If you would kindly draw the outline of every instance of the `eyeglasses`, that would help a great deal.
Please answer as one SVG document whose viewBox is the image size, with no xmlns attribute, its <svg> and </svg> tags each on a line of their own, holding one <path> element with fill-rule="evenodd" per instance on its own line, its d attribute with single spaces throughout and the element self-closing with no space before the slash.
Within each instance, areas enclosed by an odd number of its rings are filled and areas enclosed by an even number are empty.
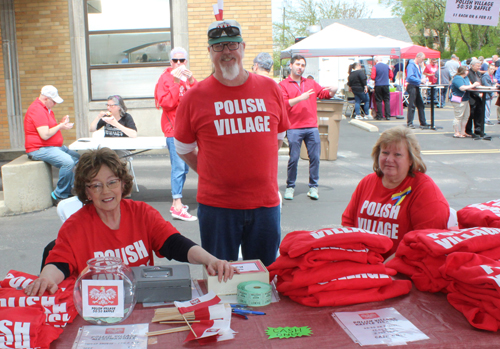
<svg viewBox="0 0 500 349">
<path fill-rule="evenodd" d="M 239 42 L 230 42 L 226 43 L 221 43 L 215 44 L 211 46 L 214 52 L 221 52 L 223 51 L 225 46 L 227 46 L 230 51 L 233 51 L 238 49 L 240 44 Z"/>
<path fill-rule="evenodd" d="M 183 58 L 182 59 L 178 59 L 172 58 L 171 60 L 175 63 L 179 63 L 177 62 L 183 63 L 187 60 Z"/>
<path fill-rule="evenodd" d="M 105 104 L 106 107 L 110 107 L 117 106 L 117 104 Z"/>
<path fill-rule="evenodd" d="M 86 187 L 90 189 L 93 193 L 98 194 L 102 192 L 104 185 L 101 183 L 96 183 L 94 184 L 86 185 Z M 112 189 L 114 189 L 118 187 L 121 181 L 120 179 L 115 179 L 108 181 L 106 184 L 107 188 Z"/>
<path fill-rule="evenodd" d="M 228 37 L 231 37 L 240 35 L 240 31 L 238 27 L 229 26 L 229 27 L 211 29 L 208 33 L 208 37 L 211 39 L 220 38 L 223 32 L 225 32 Z"/>
</svg>

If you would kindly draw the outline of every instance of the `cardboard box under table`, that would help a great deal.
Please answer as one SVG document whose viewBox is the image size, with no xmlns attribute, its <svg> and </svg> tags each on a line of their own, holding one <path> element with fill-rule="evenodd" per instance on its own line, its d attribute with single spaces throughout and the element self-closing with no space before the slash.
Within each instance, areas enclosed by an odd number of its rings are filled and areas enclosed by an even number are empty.
<svg viewBox="0 0 500 349">
<path fill-rule="evenodd" d="M 192 299 L 190 271 L 188 265 L 167 265 L 163 266 L 153 266 L 131 267 L 136 281 L 136 292 L 137 302 L 147 303 L 160 302 L 183 301 Z"/>
<path fill-rule="evenodd" d="M 317 100 L 317 107 L 318 127 L 321 143 L 321 149 L 320 160 L 336 160 L 337 158 L 340 122 L 342 119 L 342 114 L 344 102 L 343 100 Z M 309 160 L 307 150 L 303 141 L 301 148 L 300 157 L 305 160 Z"/>
<path fill-rule="evenodd" d="M 238 284 L 248 281 L 258 281 L 269 284 L 269 273 L 266 268 L 260 260 L 247 260 L 232 262 L 230 264 L 238 269 L 240 273 L 234 275 L 232 279 L 225 282 L 218 282 L 218 278 L 217 275 L 212 276 L 208 274 L 206 267 L 203 268 L 204 278 L 205 279 L 208 291 L 212 291 L 219 296 L 232 295 L 237 295 L 237 288 Z"/>
</svg>

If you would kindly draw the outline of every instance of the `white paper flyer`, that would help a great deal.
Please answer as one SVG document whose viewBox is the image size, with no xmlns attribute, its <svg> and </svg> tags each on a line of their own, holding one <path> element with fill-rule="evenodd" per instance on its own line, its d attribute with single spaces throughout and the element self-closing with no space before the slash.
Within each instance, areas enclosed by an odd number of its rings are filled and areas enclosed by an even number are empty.
<svg viewBox="0 0 500 349">
<path fill-rule="evenodd" d="M 107 318 L 112 317 L 124 317 L 124 291 L 123 280 L 82 280 L 82 299 L 83 317 L 90 317 L 94 318 L 103 317 Z"/>
<path fill-rule="evenodd" d="M 147 333 L 149 329 L 149 324 L 136 324 L 134 325 L 95 326 L 85 326 L 80 328 L 74 343 L 72 349 L 124 349 L 128 348 L 141 349 L 147 349 Z"/>
<path fill-rule="evenodd" d="M 332 313 L 332 316 L 353 340 L 362 346 L 386 344 L 387 345 L 403 345 L 408 342 L 429 339 L 426 335 L 417 328 L 394 308 L 386 308 L 382 309 L 353 312 L 338 312 Z"/>
</svg>

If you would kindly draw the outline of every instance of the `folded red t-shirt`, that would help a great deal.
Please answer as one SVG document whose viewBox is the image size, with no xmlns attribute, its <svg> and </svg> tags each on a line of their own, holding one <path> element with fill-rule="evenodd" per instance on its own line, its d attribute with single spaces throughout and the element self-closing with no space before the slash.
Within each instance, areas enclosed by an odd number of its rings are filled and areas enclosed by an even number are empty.
<svg viewBox="0 0 500 349">
<path fill-rule="evenodd" d="M 483 203 L 469 205 L 465 207 L 457 212 L 457 217 L 459 225 L 459 228 L 486 227 L 491 227 L 500 228 L 500 199 L 498 200 L 494 200 Z"/>
</svg>

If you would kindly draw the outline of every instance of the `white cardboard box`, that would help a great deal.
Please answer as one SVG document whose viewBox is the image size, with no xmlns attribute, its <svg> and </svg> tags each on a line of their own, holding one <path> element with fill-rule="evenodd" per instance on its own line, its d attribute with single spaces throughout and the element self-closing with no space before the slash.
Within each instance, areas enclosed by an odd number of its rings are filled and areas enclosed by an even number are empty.
<svg viewBox="0 0 500 349">
<path fill-rule="evenodd" d="M 223 281 L 219 284 L 217 275 L 213 276 L 208 275 L 206 267 L 203 268 L 204 278 L 205 279 L 208 291 L 212 291 L 218 295 L 237 295 L 237 288 L 238 284 L 248 281 L 258 281 L 269 284 L 269 272 L 260 260 L 245 260 L 241 261 L 230 262 L 231 265 L 237 267 L 240 272 L 239 274 L 234 274 L 233 278 L 225 282 Z"/>
</svg>

